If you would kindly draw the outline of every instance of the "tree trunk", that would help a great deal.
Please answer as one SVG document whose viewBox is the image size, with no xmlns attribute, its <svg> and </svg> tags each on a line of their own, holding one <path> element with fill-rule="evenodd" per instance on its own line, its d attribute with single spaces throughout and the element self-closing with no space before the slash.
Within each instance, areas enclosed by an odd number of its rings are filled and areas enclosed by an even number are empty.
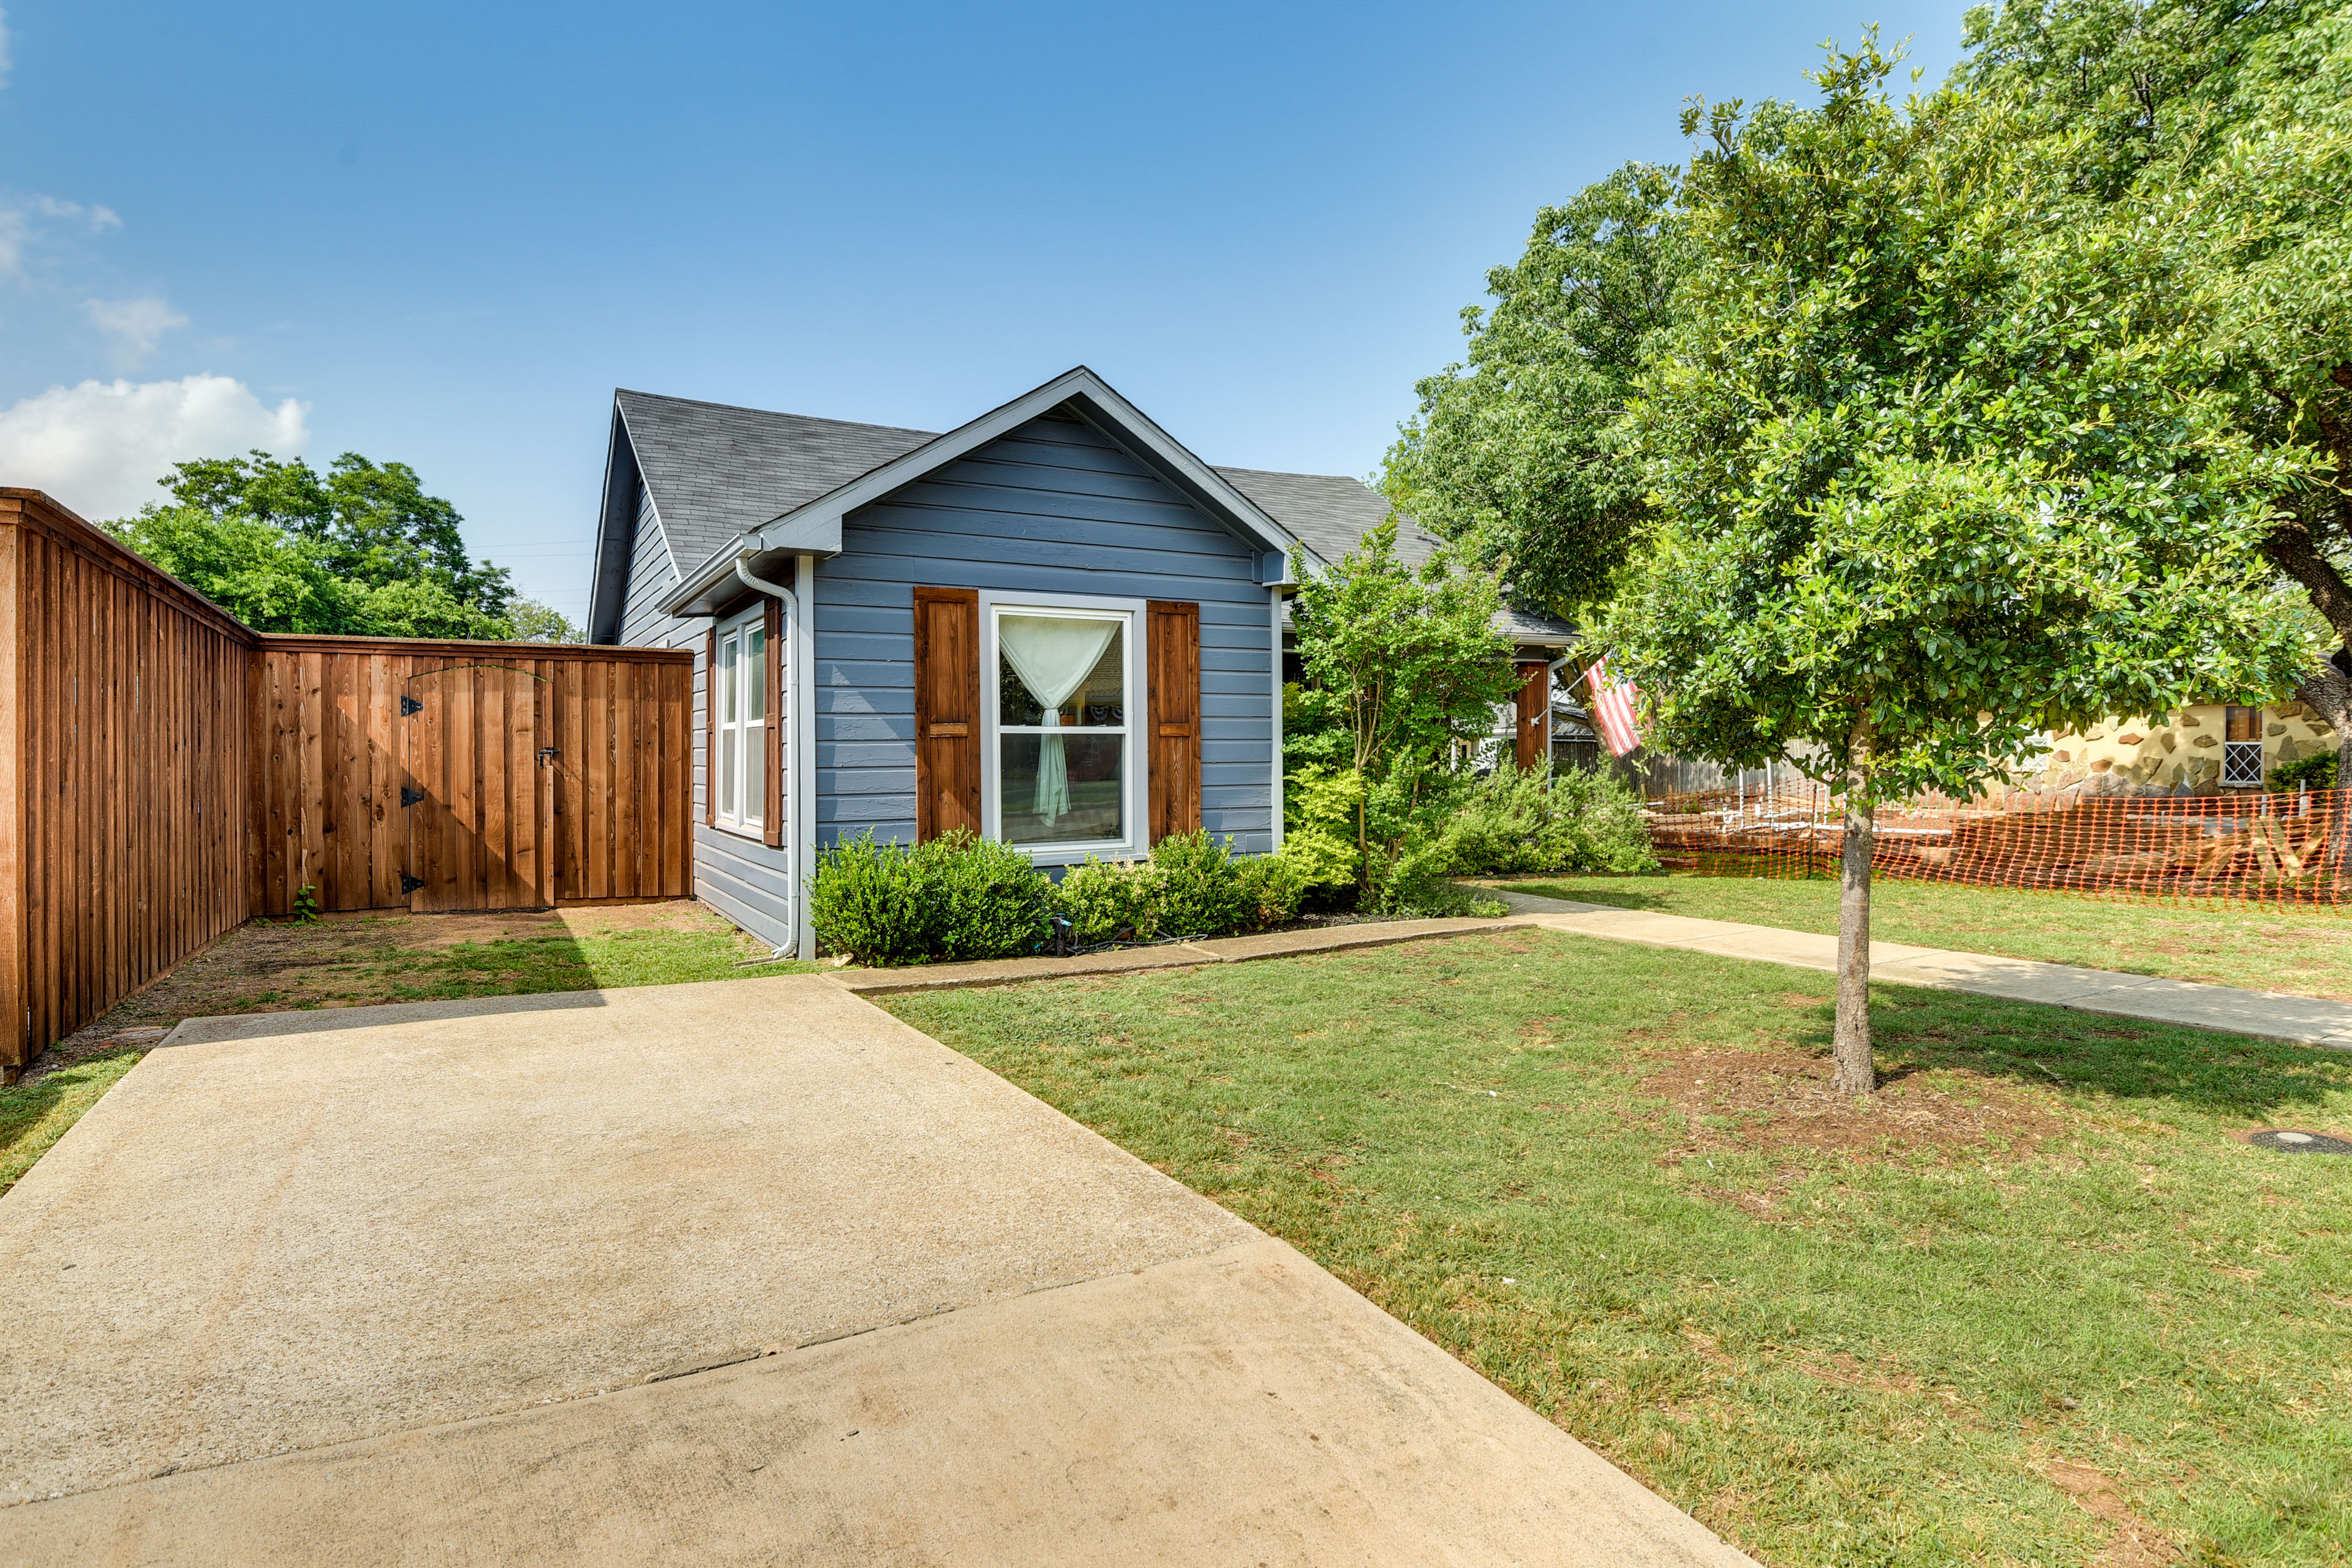
<svg viewBox="0 0 2352 1568">
<path fill-rule="evenodd" d="M 2336 789 L 2329 797 L 2325 826 L 2330 842 L 2326 860 L 2331 868 L 2329 879 L 2339 893 L 2352 878 L 2352 679 L 2331 663 L 2298 684 L 2294 694 L 2304 703 L 2322 715 L 2335 729 L 2338 743 Z"/>
<path fill-rule="evenodd" d="M 1874 802 L 1870 796 L 1872 735 L 1867 719 L 1858 723 L 1850 737 L 1845 784 L 1839 923 L 1833 1088 L 1838 1093 L 1862 1095 L 1875 1090 L 1869 1013 L 1871 864 L 1875 837 Z"/>
</svg>

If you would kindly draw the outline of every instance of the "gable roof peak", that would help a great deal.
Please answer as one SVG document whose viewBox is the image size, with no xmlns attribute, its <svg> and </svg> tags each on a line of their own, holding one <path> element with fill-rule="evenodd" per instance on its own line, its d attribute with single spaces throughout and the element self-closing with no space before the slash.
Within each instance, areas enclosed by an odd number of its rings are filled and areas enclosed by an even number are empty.
<svg viewBox="0 0 2352 1568">
<path fill-rule="evenodd" d="M 1223 476 L 1187 450 L 1083 363 L 949 432 L 919 441 L 834 487 L 772 514 L 765 523 L 715 542 L 661 605 L 673 616 L 709 613 L 710 595 L 731 579 L 737 557 L 775 552 L 832 555 L 840 552 L 845 515 L 1047 413 L 1065 407 L 1099 430 L 1174 489 L 1256 548 L 1264 560 L 1262 581 L 1282 582 L 1295 536 Z"/>
</svg>

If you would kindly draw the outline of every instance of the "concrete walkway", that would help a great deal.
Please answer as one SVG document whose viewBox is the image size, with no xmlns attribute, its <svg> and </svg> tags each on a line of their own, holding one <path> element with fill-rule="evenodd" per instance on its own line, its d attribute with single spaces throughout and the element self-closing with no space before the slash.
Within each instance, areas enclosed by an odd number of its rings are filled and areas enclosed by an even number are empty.
<svg viewBox="0 0 2352 1568">
<path fill-rule="evenodd" d="M 2032 961 L 1885 942 L 1872 943 L 1872 978 L 1877 982 L 1939 988 L 2157 1023 L 2184 1026 L 2290 1043 L 2352 1049 L 2352 1004 Z M 1834 972 L 1836 939 L 1832 936 L 1549 899 L 1490 887 L 1519 922 L 1590 936 Z"/>
<path fill-rule="evenodd" d="M 0 1362 L 0 1563 L 1436 1563 L 1743 1564 L 1748 1559 L 1307 1260 L 988 1072 L 820 975 L 186 1023 L 126 1076 L 0 1203 L 0 1297 L 22 1308 Z"/>
</svg>

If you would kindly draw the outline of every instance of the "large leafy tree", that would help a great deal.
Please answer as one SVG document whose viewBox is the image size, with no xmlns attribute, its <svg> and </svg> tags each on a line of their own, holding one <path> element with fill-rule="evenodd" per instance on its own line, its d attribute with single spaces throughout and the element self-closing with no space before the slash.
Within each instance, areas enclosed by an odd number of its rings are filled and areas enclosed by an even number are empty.
<svg viewBox="0 0 2352 1568">
<path fill-rule="evenodd" d="M 237 519 L 263 522 L 317 547 L 313 553 L 337 575 L 376 588 L 426 580 L 437 584 L 453 602 L 494 620 L 501 617 L 512 595 L 506 570 L 468 560 L 460 531 L 462 520 L 450 501 L 424 493 L 416 472 L 404 463 L 377 464 L 355 452 L 339 456 L 322 477 L 302 460 L 281 461 L 258 449 L 243 458 L 184 461 L 161 483 L 179 507 L 196 509 L 219 520 Z"/>
<path fill-rule="evenodd" d="M 425 494 L 414 468 L 345 453 L 322 476 L 300 459 L 285 462 L 258 450 L 244 458 L 183 461 L 160 483 L 172 499 L 108 525 L 117 536 L 258 630 L 427 637 L 577 639 L 560 615 L 514 595 L 505 570 L 466 556 L 457 510 L 447 500 Z"/>
<path fill-rule="evenodd" d="M 2194 261 L 2166 279 L 2200 352 L 2179 365 L 2184 384 L 2225 396 L 2236 426 L 2250 440 L 2283 452 L 2289 480 L 2274 496 L 2262 550 L 2272 566 L 2295 583 L 2330 629 L 2334 661 L 2313 660 L 2294 689 L 2336 727 L 2340 778 L 2352 779 L 2352 5 L 2331 0 L 2011 0 L 1971 13 L 1961 81 L 2015 108 L 2021 133 L 2037 136 L 2081 205 L 2082 221 L 2123 226 L 2168 225 Z"/>
<path fill-rule="evenodd" d="M 1654 742 L 1750 766 L 1794 752 L 1844 804 L 1835 1081 L 1857 1093 L 1874 1088 L 1867 1005 L 1870 862 L 1877 802 L 1933 787 L 1967 792 L 2034 750 L 2040 731 L 2117 712 L 2163 712 L 2189 696 L 2277 690 L 2310 654 L 2257 556 L 2272 498 L 2294 482 L 2294 465 L 2243 437 L 2221 395 L 2177 391 L 2200 346 L 2172 308 L 2171 272 L 2186 263 L 2169 226 L 2086 223 L 2064 166 L 1999 105 L 1952 89 L 1897 104 L 1885 89 L 1893 63 L 1872 39 L 1816 72 L 1817 104 L 1693 105 L 1685 127 L 1706 137 L 1684 185 L 1689 263 L 1664 350 L 1644 376 L 1628 426 L 1647 461 L 1659 516 L 1645 562 L 1605 627 L 1631 675 L 1651 694 Z"/>
<path fill-rule="evenodd" d="M 1673 169 L 1631 163 L 1562 205 L 1540 209 L 1522 258 L 1486 275 L 1492 307 L 1469 306 L 1462 311 L 1467 358 L 1416 384 L 1419 409 L 1387 456 L 1381 487 L 1397 507 L 1507 577 L 1514 597 L 1569 616 L 1601 602 L 1648 514 L 1648 485 L 1639 458 L 1623 442 L 1620 419 L 1667 316 L 1681 261 Z"/>
</svg>

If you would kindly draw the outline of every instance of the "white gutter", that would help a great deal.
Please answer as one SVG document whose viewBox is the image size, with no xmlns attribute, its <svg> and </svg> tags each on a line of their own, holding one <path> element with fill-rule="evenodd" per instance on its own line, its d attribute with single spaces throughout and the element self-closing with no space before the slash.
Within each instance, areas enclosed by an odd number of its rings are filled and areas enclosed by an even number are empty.
<svg viewBox="0 0 2352 1568">
<path fill-rule="evenodd" d="M 808 626 L 801 593 L 755 575 L 749 567 L 753 552 L 745 551 L 734 562 L 735 575 L 749 587 L 782 601 L 786 616 L 786 659 L 782 687 L 784 714 L 772 717 L 772 722 L 788 718 L 792 725 L 791 742 L 786 760 L 788 780 L 785 831 L 792 938 L 772 952 L 773 959 L 814 953 L 814 940 L 810 931 L 804 873 L 807 858 L 801 851 L 801 832 L 807 819 L 803 813 L 813 809 L 814 785 L 813 747 L 814 718 L 808 697 L 813 683 L 806 678 L 814 660 L 803 658 L 803 648 L 813 650 L 813 628 Z M 799 555 L 796 581 L 804 584 L 812 581 L 814 557 Z"/>
</svg>

